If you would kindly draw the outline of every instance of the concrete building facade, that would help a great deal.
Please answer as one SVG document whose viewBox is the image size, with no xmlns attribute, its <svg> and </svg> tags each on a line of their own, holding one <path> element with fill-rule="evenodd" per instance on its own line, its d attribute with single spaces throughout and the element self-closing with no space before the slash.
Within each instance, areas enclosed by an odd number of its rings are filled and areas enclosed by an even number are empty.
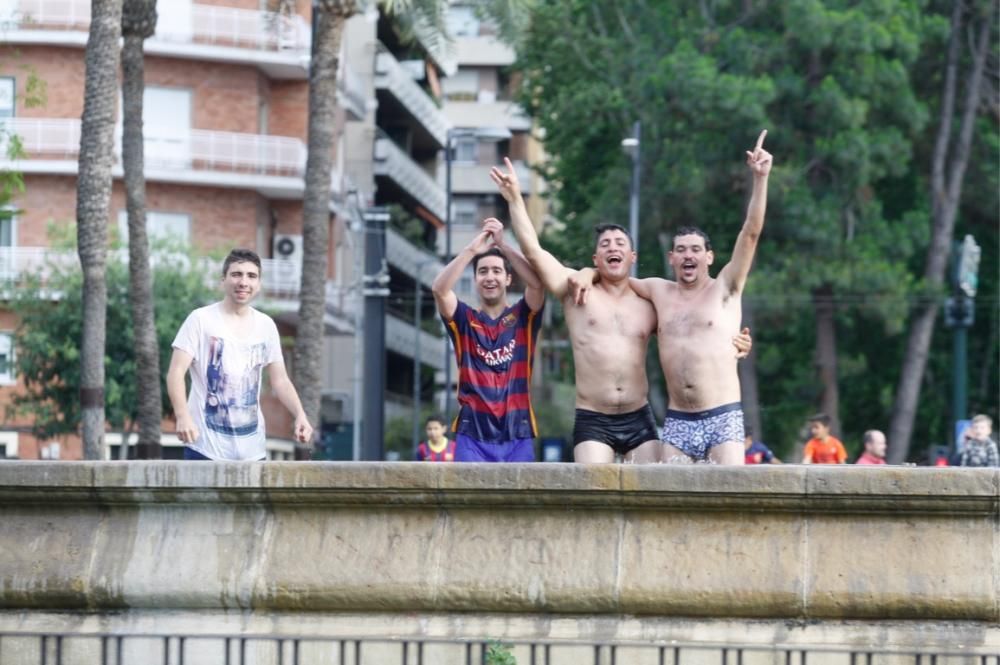
<svg viewBox="0 0 1000 665">
<path fill-rule="evenodd" d="M 150 237 L 171 236 L 199 251 L 224 251 L 237 246 L 254 249 L 264 259 L 261 305 L 274 312 L 284 339 L 294 338 L 301 271 L 302 202 L 307 141 L 311 3 L 297 0 L 292 16 L 278 16 L 261 0 L 160 0 L 157 33 L 146 42 L 145 157 Z M 331 191 L 323 413 L 320 428 L 324 454 L 349 458 L 355 410 L 365 370 L 357 364 L 362 255 L 366 238 L 364 212 L 373 206 L 387 206 L 392 215 L 387 234 L 387 414 L 413 412 L 413 367 L 420 367 L 422 382 L 417 401 L 431 399 L 444 363 L 443 341 L 435 320 L 429 286 L 442 264 L 432 249 L 443 223 L 445 193 L 436 174 L 449 124 L 434 98 L 434 83 L 449 72 L 449 62 L 419 41 L 402 42 L 390 19 L 371 13 L 352 17 L 344 31 L 338 86 L 338 110 Z M 0 269 L 8 286 L 16 286 L 19 274 L 39 270 L 53 253 L 47 233 L 49 223 L 71 224 L 75 216 L 76 176 L 84 82 L 84 56 L 90 13 L 90 0 L 13 0 L 0 4 L 0 118 L 5 134 L 19 136 L 28 157 L 20 160 L 0 159 L 0 168 L 22 171 L 27 188 L 14 202 L 20 212 L 0 228 Z M 82 450 L 76 437 L 54 442 L 34 440 L 28 420 L 5 420 L 0 429 L 0 457 L 79 459 Z M 17 322 L 8 310 L 0 310 L 0 410 L 17 388 L 12 334 Z M 263 396 L 271 456 L 291 457 L 290 420 L 272 395 Z M 109 225 L 126 230 L 120 154 L 120 116 Z M 45 105 L 31 109 L 24 103 L 29 71 L 48 86 Z M 180 452 L 170 423 L 164 422 L 167 456 Z M 414 314 L 415 289 L 420 289 L 425 308 Z M 120 442 L 120 433 L 109 432 L 108 443 Z"/>
</svg>

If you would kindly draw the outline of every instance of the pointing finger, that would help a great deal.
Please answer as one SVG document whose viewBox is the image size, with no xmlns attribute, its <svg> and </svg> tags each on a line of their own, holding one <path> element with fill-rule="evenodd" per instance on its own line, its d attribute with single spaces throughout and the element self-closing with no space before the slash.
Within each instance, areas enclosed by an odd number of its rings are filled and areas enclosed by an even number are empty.
<svg viewBox="0 0 1000 665">
<path fill-rule="evenodd" d="M 508 156 L 507 158 L 505 155 L 504 160 L 505 164 L 510 172 L 513 174 L 514 172 L 514 167 L 511 161 Z"/>
<path fill-rule="evenodd" d="M 757 140 L 756 145 L 754 151 L 759 151 L 762 147 L 762 145 L 767 134 L 767 130 L 765 128 L 760 134 Z"/>
</svg>

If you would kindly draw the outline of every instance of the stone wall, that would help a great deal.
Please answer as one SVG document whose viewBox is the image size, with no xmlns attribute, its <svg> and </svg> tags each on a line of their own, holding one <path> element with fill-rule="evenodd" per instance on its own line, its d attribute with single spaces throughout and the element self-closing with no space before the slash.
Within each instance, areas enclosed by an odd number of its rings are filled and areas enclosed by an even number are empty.
<svg viewBox="0 0 1000 665">
<path fill-rule="evenodd" d="M 191 634 L 258 633 L 524 639 L 603 639 L 640 643 L 669 639 L 803 644 L 1000 647 L 1000 471 L 975 469 L 772 466 L 750 467 L 537 464 L 501 465 L 382 463 L 196 463 L 172 462 L 86 463 L 0 462 L 0 630 Z"/>
</svg>

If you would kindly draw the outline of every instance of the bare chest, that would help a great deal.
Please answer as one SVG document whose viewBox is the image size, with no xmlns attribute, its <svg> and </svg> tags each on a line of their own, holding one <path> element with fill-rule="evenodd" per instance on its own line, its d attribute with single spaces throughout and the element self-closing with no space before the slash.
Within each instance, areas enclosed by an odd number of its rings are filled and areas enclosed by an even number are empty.
<svg viewBox="0 0 1000 665">
<path fill-rule="evenodd" d="M 615 298 L 602 293 L 592 293 L 584 306 L 566 304 L 566 318 L 572 334 L 582 341 L 606 343 L 616 340 L 632 340 L 644 344 L 654 330 L 656 318 L 654 309 L 650 303 L 634 296 Z"/>
<path fill-rule="evenodd" d="M 674 338 L 697 337 L 714 334 L 732 335 L 740 324 L 739 302 L 725 301 L 711 288 L 693 297 L 687 294 L 677 293 L 670 293 L 657 302 L 658 324 L 658 335 Z"/>
</svg>

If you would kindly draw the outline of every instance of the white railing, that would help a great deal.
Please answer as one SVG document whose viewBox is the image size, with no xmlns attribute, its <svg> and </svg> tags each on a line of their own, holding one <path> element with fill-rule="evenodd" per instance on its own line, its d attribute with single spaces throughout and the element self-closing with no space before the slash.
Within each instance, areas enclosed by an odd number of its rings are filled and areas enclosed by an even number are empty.
<svg viewBox="0 0 1000 665">
<path fill-rule="evenodd" d="M 77 29 L 86 30 L 90 24 L 91 6 L 90 0 L 16 0 L 12 2 L 8 0 L 2 20 L 6 29 Z"/>
<path fill-rule="evenodd" d="M 18 282 L 30 275 L 44 281 L 54 268 L 68 272 L 80 270 L 77 251 L 44 247 L 0 247 L 0 289 L 12 282 Z M 297 299 L 300 292 L 300 270 L 288 270 L 289 261 L 284 259 L 262 259 L 263 295 L 278 299 Z M 150 258 L 153 265 L 166 262 L 179 268 L 200 270 L 205 276 L 205 284 L 211 288 L 217 287 L 219 266 L 214 260 L 206 259 L 197 262 L 192 267 L 190 258 L 186 255 L 162 255 L 154 252 Z M 349 288 L 328 280 L 325 287 L 327 305 L 340 312 L 350 312 L 352 303 L 351 292 Z M 109 251 L 109 259 L 114 255 L 117 260 L 128 261 L 127 248 Z"/>
<path fill-rule="evenodd" d="M 386 89 L 398 99 L 426 128 L 442 148 L 445 146 L 447 134 L 451 124 L 435 102 L 413 79 L 402 67 L 391 53 L 383 45 L 379 43 L 376 65 L 375 87 Z"/>
<path fill-rule="evenodd" d="M 79 269 L 78 255 L 75 251 L 63 250 L 41 247 L 0 247 L 0 287 L 5 283 L 17 281 L 26 276 L 34 276 L 44 280 L 48 275 L 53 265 L 65 270 Z"/>
<path fill-rule="evenodd" d="M 29 155 L 76 159 L 79 153 L 81 121 L 74 119 L 10 118 L 0 120 L 0 140 L 3 144 L 3 149 L 0 153 L 0 158 L 6 158 L 9 137 L 14 134 L 20 139 L 23 150 Z"/>
<path fill-rule="evenodd" d="M 277 299 L 297 299 L 301 290 L 301 259 L 272 259 L 261 259 L 262 285 L 262 291 L 265 296 Z M 340 284 L 328 279 L 325 286 L 326 300 L 328 305 L 341 312 L 351 311 L 351 291 L 349 287 Z"/>
<path fill-rule="evenodd" d="M 166 20 L 159 26 L 153 39 L 171 42 L 197 43 L 258 50 L 279 51 L 287 50 L 303 53 L 309 53 L 311 37 L 309 27 L 301 16 L 281 16 L 275 13 L 199 4 L 192 4 L 190 23 L 171 27 Z M 12 7 L 0 16 L 0 25 L 5 30 L 86 30 L 90 24 L 91 0 L 13 0 Z M 0 9 L 6 9 L 0 2 Z"/>
<path fill-rule="evenodd" d="M 387 136 L 379 135 L 375 142 L 375 155 L 374 170 L 376 174 L 389 177 L 410 194 L 423 206 L 442 221 L 445 217 L 445 190 L 436 180 L 417 164 Z"/>
<path fill-rule="evenodd" d="M 342 51 L 340 58 L 340 63 L 337 75 L 337 87 L 342 97 L 342 106 L 352 114 L 355 120 L 363 120 L 368 107 L 368 101 L 371 96 L 362 79 L 347 63 Z"/>
<path fill-rule="evenodd" d="M 188 135 L 166 136 L 147 135 L 144 142 L 145 152 L 144 159 L 148 167 L 240 172 L 301 177 L 304 173 L 307 153 L 305 144 L 297 138 L 205 130 L 189 130 Z M 77 159 L 80 141 L 80 121 L 75 119 L 12 118 L 0 121 L 0 135 L 14 134 L 20 137 L 24 151 L 30 158 L 48 158 Z M 120 133 L 116 139 L 116 156 L 121 157 Z"/>
</svg>

